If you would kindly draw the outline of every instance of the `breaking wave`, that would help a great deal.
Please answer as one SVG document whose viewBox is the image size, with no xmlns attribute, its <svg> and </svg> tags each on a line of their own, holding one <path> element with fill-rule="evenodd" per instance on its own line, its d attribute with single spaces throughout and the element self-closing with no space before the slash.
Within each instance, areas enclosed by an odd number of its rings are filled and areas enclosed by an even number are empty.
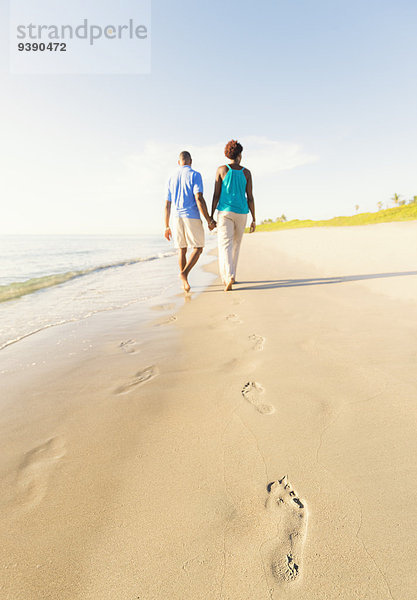
<svg viewBox="0 0 417 600">
<path fill-rule="evenodd" d="M 82 270 L 76 270 L 34 278 L 21 282 L 16 282 L 6 285 L 0 286 L 0 302 L 6 302 L 43 289 L 63 284 L 74 279 L 102 271 L 118 268 L 169 257 L 177 254 L 171 250 L 171 252 L 161 253 L 143 258 L 137 258 L 125 260 L 118 262 L 89 268 Z"/>
</svg>

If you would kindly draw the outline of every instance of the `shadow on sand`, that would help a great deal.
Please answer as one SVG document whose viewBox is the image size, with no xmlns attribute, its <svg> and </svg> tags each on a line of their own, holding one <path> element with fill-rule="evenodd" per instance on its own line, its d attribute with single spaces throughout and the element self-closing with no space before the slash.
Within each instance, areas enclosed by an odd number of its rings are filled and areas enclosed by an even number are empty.
<svg viewBox="0 0 417 600">
<path fill-rule="evenodd" d="M 417 275 L 417 271 L 408 271 L 404 272 L 381 273 L 371 274 L 354 275 L 346 276 L 338 276 L 323 278 L 295 279 L 246 281 L 237 281 L 235 289 L 240 291 L 245 290 L 263 290 L 279 288 L 305 286 L 322 285 L 346 283 L 346 282 L 367 280 L 405 276 L 413 276 Z M 206 292 L 212 292 L 219 291 L 220 286 L 215 284 L 208 287 L 216 289 L 207 289 Z"/>
</svg>

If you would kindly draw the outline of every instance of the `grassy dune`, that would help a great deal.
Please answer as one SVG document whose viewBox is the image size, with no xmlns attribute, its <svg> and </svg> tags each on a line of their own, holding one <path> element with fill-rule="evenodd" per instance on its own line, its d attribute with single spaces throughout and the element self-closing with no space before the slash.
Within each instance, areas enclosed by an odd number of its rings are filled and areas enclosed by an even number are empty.
<svg viewBox="0 0 417 600">
<path fill-rule="evenodd" d="M 315 221 L 313 220 L 299 220 L 297 219 L 285 222 L 278 222 L 261 224 L 257 226 L 257 231 L 268 231 L 308 227 L 346 226 L 352 226 L 374 224 L 387 222 L 413 220 L 417 220 L 417 203 L 414 203 L 378 211 L 374 213 L 361 213 L 351 216 L 345 216 L 335 217 L 331 219 Z"/>
</svg>

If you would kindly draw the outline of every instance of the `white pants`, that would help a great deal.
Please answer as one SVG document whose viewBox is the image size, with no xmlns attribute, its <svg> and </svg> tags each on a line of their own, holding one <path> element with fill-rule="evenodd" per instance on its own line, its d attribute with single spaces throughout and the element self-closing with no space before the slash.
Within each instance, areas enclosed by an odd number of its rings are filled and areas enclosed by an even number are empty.
<svg viewBox="0 0 417 600">
<path fill-rule="evenodd" d="M 228 283 L 232 277 L 236 279 L 236 272 L 241 242 L 246 224 L 247 218 L 247 214 L 242 214 L 226 211 L 219 211 L 217 223 L 218 239 L 218 250 L 220 275 L 224 283 Z"/>
</svg>

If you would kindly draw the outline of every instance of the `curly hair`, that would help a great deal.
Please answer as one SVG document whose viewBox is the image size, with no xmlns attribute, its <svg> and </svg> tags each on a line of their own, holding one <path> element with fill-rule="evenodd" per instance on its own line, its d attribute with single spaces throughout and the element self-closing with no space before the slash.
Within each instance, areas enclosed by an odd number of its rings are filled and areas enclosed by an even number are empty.
<svg viewBox="0 0 417 600">
<path fill-rule="evenodd" d="M 237 141 L 236 140 L 232 140 L 227 143 L 227 144 L 225 148 L 225 156 L 231 160 L 234 160 L 242 153 L 243 149 L 242 145 Z"/>
</svg>

